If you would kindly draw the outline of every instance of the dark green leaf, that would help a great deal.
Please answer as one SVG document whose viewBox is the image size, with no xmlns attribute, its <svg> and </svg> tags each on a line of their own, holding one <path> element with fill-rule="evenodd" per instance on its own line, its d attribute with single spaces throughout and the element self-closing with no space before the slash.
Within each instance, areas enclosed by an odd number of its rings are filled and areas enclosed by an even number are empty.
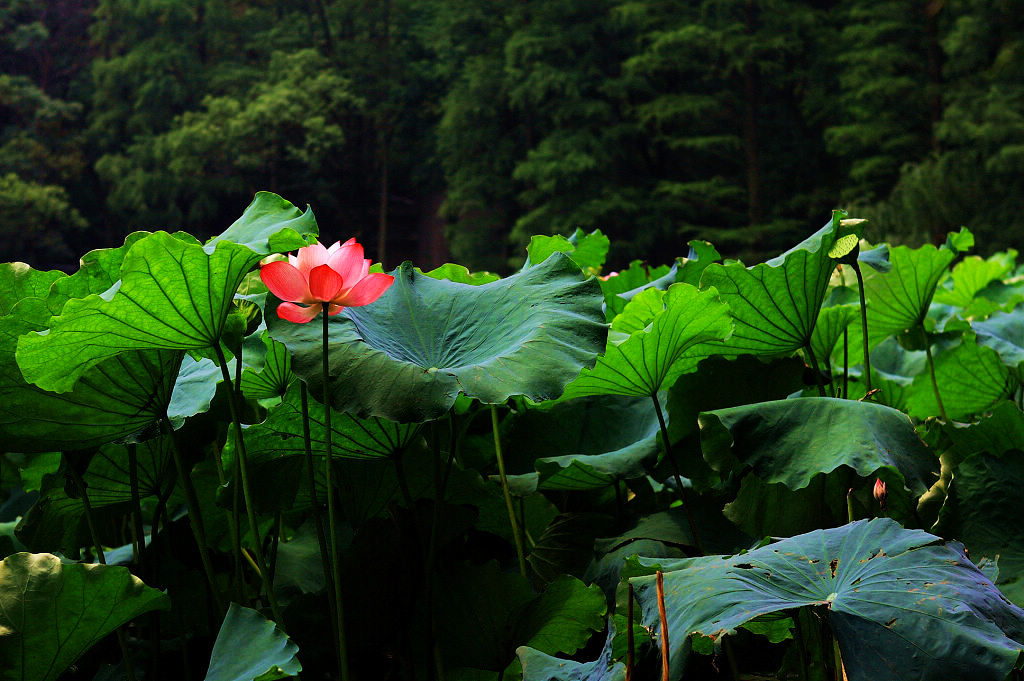
<svg viewBox="0 0 1024 681">
<path fill-rule="evenodd" d="M 558 397 L 583 366 L 589 366 L 604 345 L 606 333 L 600 308 L 601 295 L 595 279 L 583 280 L 578 268 L 567 257 L 557 254 L 540 264 L 497 282 L 473 286 L 417 275 L 409 262 L 394 272 L 396 281 L 376 302 L 364 307 L 348 308 L 330 321 L 331 399 L 335 409 L 403 421 L 423 421 L 438 417 L 451 407 L 460 392 L 486 403 L 500 403 L 517 394 L 539 401 Z M 293 359 L 293 371 L 309 383 L 311 395 L 318 396 L 322 393 L 321 323 L 300 325 L 280 320 L 275 314 L 276 302 L 269 302 L 266 314 L 271 335 L 288 347 Z"/>
<path fill-rule="evenodd" d="M 19 553 L 0 561 L 0 678 L 21 681 L 52 681 L 88 649 L 118 627 L 144 612 L 170 606 L 166 595 L 147 586 L 123 567 L 79 564 L 64 564 L 54 555 Z"/>
</svg>

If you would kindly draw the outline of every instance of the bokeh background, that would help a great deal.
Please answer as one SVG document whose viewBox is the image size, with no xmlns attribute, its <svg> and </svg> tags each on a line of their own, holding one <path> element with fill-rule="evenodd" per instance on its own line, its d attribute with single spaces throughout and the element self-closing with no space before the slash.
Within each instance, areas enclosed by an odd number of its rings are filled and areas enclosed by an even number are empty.
<svg viewBox="0 0 1024 681">
<path fill-rule="evenodd" d="M 388 268 L 407 258 L 427 268 L 452 259 L 474 268 L 506 272 L 520 260 L 529 235 L 599 229 L 612 237 L 611 270 L 637 257 L 660 264 L 685 253 L 688 239 L 709 239 L 726 255 L 754 262 L 785 249 L 824 223 L 835 206 L 870 219 L 869 239 L 913 243 L 941 240 L 946 231 L 965 225 L 975 232 L 982 253 L 1020 245 L 1024 231 L 1024 6 L 1017 0 L 212 0 L 0 0 L 0 261 L 24 260 L 39 268 L 74 269 L 85 250 L 120 244 L 125 234 L 138 229 L 186 230 L 200 237 L 221 232 L 262 188 L 314 209 L 325 241 L 358 236 Z"/>
</svg>

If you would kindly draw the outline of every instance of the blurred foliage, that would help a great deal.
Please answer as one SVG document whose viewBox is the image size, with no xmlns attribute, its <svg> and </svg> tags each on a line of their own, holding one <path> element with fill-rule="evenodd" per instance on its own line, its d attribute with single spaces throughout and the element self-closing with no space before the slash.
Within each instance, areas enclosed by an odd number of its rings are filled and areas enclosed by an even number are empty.
<svg viewBox="0 0 1024 681">
<path fill-rule="evenodd" d="M 513 4 L 484 0 L 0 0 L 0 176 L 4 176 L 4 210 L 22 216 L 3 225 L 19 236 L 9 257 L 39 257 L 41 265 L 69 267 L 68 254 L 118 240 L 133 229 L 169 228 L 211 235 L 264 187 L 316 206 L 324 233 L 358 237 L 390 267 L 410 256 L 429 269 L 447 255 L 476 269 L 503 271 L 518 267 L 527 236 L 599 229 L 612 238 L 611 268 L 673 252 L 692 238 L 712 239 L 725 255 L 752 262 L 780 249 L 831 208 L 845 206 L 872 220 L 866 234 L 874 241 L 940 242 L 945 233 L 966 224 L 993 251 L 1012 245 L 1024 167 L 1024 16 L 1005 0 L 702 0 L 527 0 Z M 48 233 L 46 244 L 31 236 L 32 229 Z"/>
</svg>

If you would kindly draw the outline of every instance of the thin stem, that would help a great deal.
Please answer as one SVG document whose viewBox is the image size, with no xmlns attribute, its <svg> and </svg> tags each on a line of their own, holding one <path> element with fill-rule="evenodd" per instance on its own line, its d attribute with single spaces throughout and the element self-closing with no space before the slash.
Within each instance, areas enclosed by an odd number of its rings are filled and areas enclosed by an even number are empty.
<svg viewBox="0 0 1024 681">
<path fill-rule="evenodd" d="M 659 424 L 665 449 L 665 454 L 672 467 L 682 506 L 684 510 L 695 546 L 701 555 L 706 555 L 688 504 L 686 490 L 682 482 L 682 477 L 673 453 L 667 427 L 657 394 L 653 393 L 652 398 Z"/>
<path fill-rule="evenodd" d="M 493 438 L 500 479 L 511 528 L 516 548 L 518 562 L 521 575 L 526 579 L 527 573 L 523 544 L 515 514 L 510 491 L 508 485 L 501 447 L 497 411 L 494 405 L 490 405 Z"/>
<path fill-rule="evenodd" d="M 98 561 L 101 564 L 106 565 L 106 559 L 95 524 L 90 501 L 85 483 L 81 476 L 65 455 L 66 467 L 81 497 L 88 526 Z M 127 639 L 123 627 L 117 627 L 116 633 L 123 660 L 128 681 L 135 681 L 133 666 L 128 652 Z"/>
<path fill-rule="evenodd" d="M 337 513 L 334 501 L 332 435 L 330 396 L 329 336 L 329 318 L 326 307 L 322 314 L 322 353 L 323 397 L 325 432 L 325 469 L 327 504 L 330 539 L 331 578 L 334 584 L 337 651 L 339 660 L 339 671 L 342 681 L 350 681 L 345 631 L 337 523 Z"/>
<path fill-rule="evenodd" d="M 635 661 L 635 645 L 634 634 L 633 611 L 634 607 L 633 586 L 631 582 L 628 582 L 627 607 L 627 650 L 626 673 L 626 681 L 632 681 Z"/>
<path fill-rule="evenodd" d="M 662 675 L 662 681 L 669 681 L 670 677 L 669 666 L 669 634 L 664 595 L 663 573 L 659 569 L 656 573 L 656 586 L 659 616 L 661 628 Z"/>
<path fill-rule="evenodd" d="M 127 445 L 131 504 L 131 513 L 133 524 L 133 547 L 134 559 L 137 564 L 140 573 L 144 573 L 143 552 L 145 548 L 145 537 L 139 489 L 137 447 L 134 442 Z"/>
<path fill-rule="evenodd" d="M 314 462 L 312 454 L 312 450 L 309 420 L 308 391 L 305 382 L 300 382 L 300 393 L 303 429 L 303 437 L 307 476 L 307 481 L 312 507 L 312 513 L 314 525 L 316 531 L 328 597 L 328 602 L 332 640 L 338 640 L 337 627 L 337 607 L 336 594 L 334 590 L 334 581 L 330 577 L 332 573 L 330 558 L 316 487 Z M 340 669 L 342 663 L 339 657 L 338 664 Z"/>
<path fill-rule="evenodd" d="M 230 391 L 228 402 L 234 426 L 236 446 L 236 457 L 242 483 L 242 490 L 247 512 L 255 557 L 264 589 L 267 595 L 274 619 L 283 630 L 284 622 L 266 567 L 251 488 L 249 479 L 247 459 L 239 414 L 234 392 Z M 217 355 L 225 384 L 232 385 L 227 363 L 219 342 L 215 342 L 213 346 Z"/>
<path fill-rule="evenodd" d="M 849 488 L 846 496 L 847 514 L 848 523 L 854 522 L 854 510 L 852 494 L 853 490 L 851 486 L 851 488 Z"/>
<path fill-rule="evenodd" d="M 801 681 L 808 681 L 807 655 L 806 646 L 803 629 L 800 623 L 801 611 L 797 610 L 792 616 L 792 620 L 794 624 L 794 637 L 797 647 L 799 662 L 800 677 Z"/>
<path fill-rule="evenodd" d="M 275 513 L 274 534 L 272 538 L 271 550 L 268 567 L 269 573 L 269 582 L 273 585 L 276 572 L 278 552 L 281 536 L 283 529 L 283 520 L 281 511 L 279 510 Z"/>
<path fill-rule="evenodd" d="M 934 394 L 937 402 L 940 415 L 943 421 L 948 423 L 948 419 L 946 413 L 940 394 L 936 379 L 933 356 L 931 350 L 931 344 L 930 339 L 926 337 L 925 343 L 926 355 L 930 376 Z"/>
<path fill-rule="evenodd" d="M 842 395 L 843 399 L 848 399 L 848 371 L 849 367 L 848 356 L 848 328 L 844 328 L 843 333 L 843 380 Z"/>
<path fill-rule="evenodd" d="M 856 275 L 858 281 L 862 327 L 863 347 L 866 386 L 868 394 L 872 391 L 870 357 L 869 343 L 864 282 L 861 270 L 858 263 L 855 260 L 851 265 Z"/>
<path fill-rule="evenodd" d="M 808 341 L 805 346 L 814 376 L 815 383 L 821 397 L 826 397 L 826 392 L 824 386 L 821 381 L 822 374 L 814 352 L 813 351 L 810 341 Z"/>
<path fill-rule="evenodd" d="M 199 552 L 202 564 L 219 614 L 223 615 L 226 610 L 216 583 L 214 571 L 207 546 L 206 537 L 199 503 L 195 488 L 190 477 L 190 470 L 187 471 L 172 429 L 166 420 L 161 420 L 160 425 L 164 435 L 168 438 L 178 477 L 184 491 L 190 523 Z"/>
</svg>

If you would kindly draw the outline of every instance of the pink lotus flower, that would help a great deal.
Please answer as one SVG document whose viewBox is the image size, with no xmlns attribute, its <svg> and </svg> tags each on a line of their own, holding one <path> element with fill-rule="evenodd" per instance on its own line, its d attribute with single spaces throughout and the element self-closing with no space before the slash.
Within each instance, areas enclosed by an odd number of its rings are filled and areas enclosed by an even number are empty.
<svg viewBox="0 0 1024 681">
<path fill-rule="evenodd" d="M 338 241 L 328 249 L 318 242 L 300 249 L 297 254 L 288 256 L 288 262 L 275 261 L 262 266 L 260 274 L 263 282 L 274 295 L 284 301 L 277 308 L 278 317 L 296 323 L 306 323 L 315 318 L 327 304 L 327 315 L 336 315 L 346 307 L 366 305 L 378 299 L 394 281 L 394 276 L 380 273 L 367 273 L 372 260 L 363 258 L 364 248 L 353 238 L 342 244 Z"/>
</svg>

